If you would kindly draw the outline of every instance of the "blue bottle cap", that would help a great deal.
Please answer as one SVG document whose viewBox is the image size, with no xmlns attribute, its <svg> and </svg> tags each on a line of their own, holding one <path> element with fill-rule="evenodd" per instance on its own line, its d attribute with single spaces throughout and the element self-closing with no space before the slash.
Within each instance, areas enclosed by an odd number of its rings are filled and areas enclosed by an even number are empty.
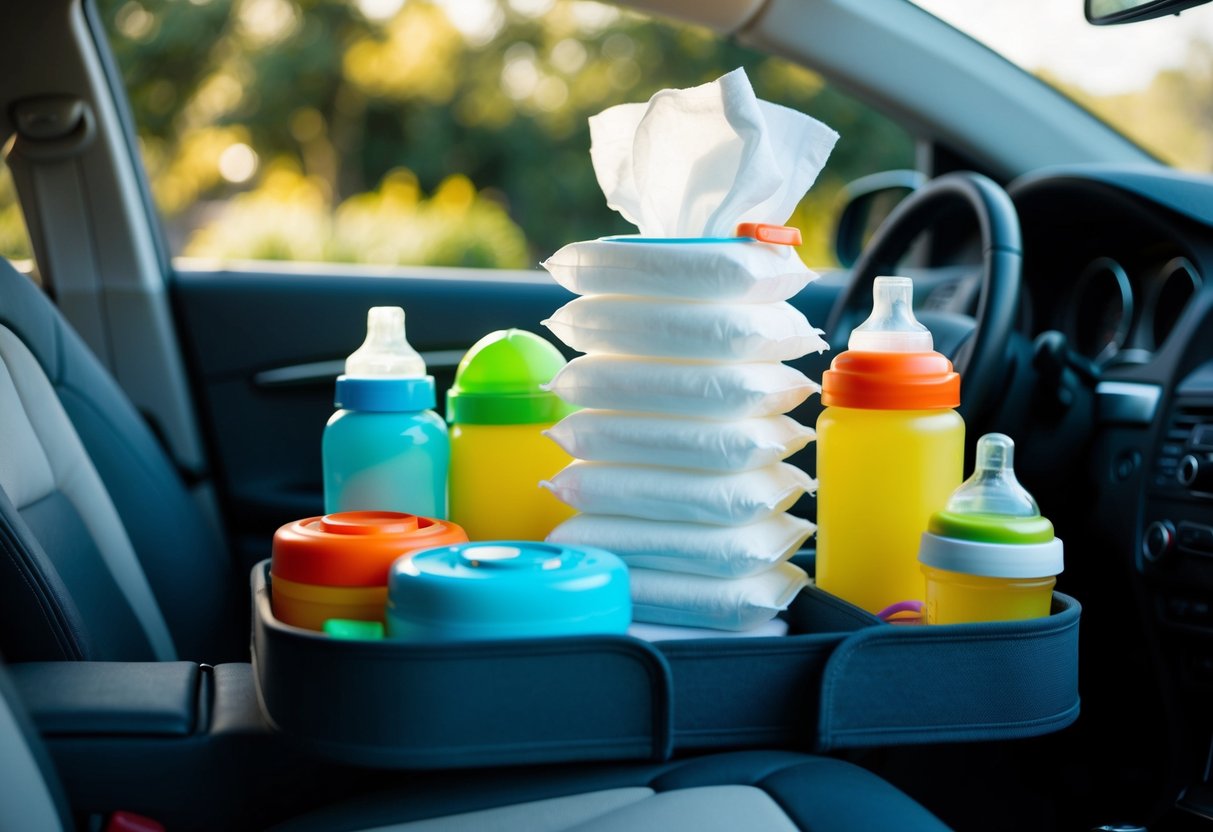
<svg viewBox="0 0 1213 832">
<path fill-rule="evenodd" d="M 435 383 L 432 376 L 413 378 L 367 378 L 342 375 L 336 381 L 335 407 L 349 410 L 365 412 L 415 412 L 433 408 L 436 403 Z"/>
</svg>

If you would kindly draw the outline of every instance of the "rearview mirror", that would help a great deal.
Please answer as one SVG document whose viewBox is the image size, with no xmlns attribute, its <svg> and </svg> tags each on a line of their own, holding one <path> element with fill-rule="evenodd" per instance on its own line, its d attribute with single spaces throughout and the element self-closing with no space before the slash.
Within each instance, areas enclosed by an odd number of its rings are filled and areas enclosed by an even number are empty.
<svg viewBox="0 0 1213 832">
<path fill-rule="evenodd" d="M 1207 3 L 1210 0 L 1084 0 L 1084 10 L 1087 21 L 1095 25 L 1108 25 L 1135 22 L 1179 13 L 1183 10 Z"/>
<path fill-rule="evenodd" d="M 842 192 L 843 206 L 839 214 L 834 235 L 835 256 L 841 266 L 847 268 L 853 265 L 870 238 L 900 201 L 925 183 L 927 176 L 915 170 L 891 170 L 863 177 L 847 185 Z"/>
</svg>

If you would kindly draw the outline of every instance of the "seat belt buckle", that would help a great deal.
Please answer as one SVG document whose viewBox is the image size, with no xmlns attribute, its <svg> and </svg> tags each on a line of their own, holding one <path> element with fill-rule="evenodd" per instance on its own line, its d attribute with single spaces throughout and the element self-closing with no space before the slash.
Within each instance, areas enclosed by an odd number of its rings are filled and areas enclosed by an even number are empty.
<svg viewBox="0 0 1213 832">
<path fill-rule="evenodd" d="M 165 827 L 155 820 L 128 811 L 116 811 L 110 815 L 106 824 L 102 832 L 165 832 Z"/>
</svg>

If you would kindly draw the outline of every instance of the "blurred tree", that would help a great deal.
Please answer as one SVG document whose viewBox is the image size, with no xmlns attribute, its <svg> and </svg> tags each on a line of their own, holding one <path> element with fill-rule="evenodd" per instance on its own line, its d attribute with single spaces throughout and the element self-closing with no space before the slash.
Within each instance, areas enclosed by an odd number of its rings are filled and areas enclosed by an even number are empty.
<svg viewBox="0 0 1213 832">
<path fill-rule="evenodd" d="M 176 250 L 202 255 L 457 263 L 526 267 L 569 241 L 635 230 L 606 206 L 589 161 L 588 116 L 616 103 L 644 100 L 661 88 L 693 86 L 744 65 L 760 96 L 811 114 L 837 129 L 843 137 L 822 177 L 796 215 L 806 232 L 805 258 L 817 265 L 833 261 L 827 244 L 834 195 L 844 182 L 874 170 L 913 165 L 913 141 L 903 130 L 867 107 L 827 86 L 812 72 L 722 40 L 706 30 L 673 26 L 580 0 L 97 0 L 128 87 L 153 188 Z M 414 239 L 421 230 L 441 241 L 431 245 L 385 244 L 395 234 Z M 394 195 L 407 179 L 417 196 L 406 211 Z M 443 211 L 453 187 L 466 202 L 463 212 Z M 362 245 L 368 233 L 381 244 Z"/>
<path fill-rule="evenodd" d="M 12 260 L 25 260 L 31 258 L 32 254 L 26 228 L 16 196 L 15 189 L 10 170 L 0 164 L 0 256 Z"/>
<path fill-rule="evenodd" d="M 1199 38 L 1187 43 L 1183 67 L 1159 71 L 1142 89 L 1121 94 L 1097 96 L 1045 74 L 1046 80 L 1095 114 L 1105 119 L 1166 163 L 1195 172 L 1213 171 L 1213 45 Z"/>
</svg>

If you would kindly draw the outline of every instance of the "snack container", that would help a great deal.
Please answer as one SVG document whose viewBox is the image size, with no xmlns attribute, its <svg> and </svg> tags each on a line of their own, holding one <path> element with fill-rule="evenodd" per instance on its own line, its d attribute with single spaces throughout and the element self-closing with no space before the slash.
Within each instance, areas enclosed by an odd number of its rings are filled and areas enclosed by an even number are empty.
<svg viewBox="0 0 1213 832">
<path fill-rule="evenodd" d="M 466 540 L 466 533 L 454 524 L 435 519 L 388 511 L 364 511 L 332 514 L 298 520 L 280 527 L 274 537 L 271 571 L 273 578 L 272 600 L 275 617 L 288 624 L 319 631 L 329 618 L 383 622 L 387 591 L 388 571 L 393 561 L 416 550 Z"/>
<path fill-rule="evenodd" d="M 387 628 L 389 637 L 417 642 L 438 642 L 625 633 L 632 617 L 626 565 L 618 557 L 602 549 L 520 541 L 496 541 L 458 544 L 420 552 L 393 564 L 388 589 Z"/>
</svg>

